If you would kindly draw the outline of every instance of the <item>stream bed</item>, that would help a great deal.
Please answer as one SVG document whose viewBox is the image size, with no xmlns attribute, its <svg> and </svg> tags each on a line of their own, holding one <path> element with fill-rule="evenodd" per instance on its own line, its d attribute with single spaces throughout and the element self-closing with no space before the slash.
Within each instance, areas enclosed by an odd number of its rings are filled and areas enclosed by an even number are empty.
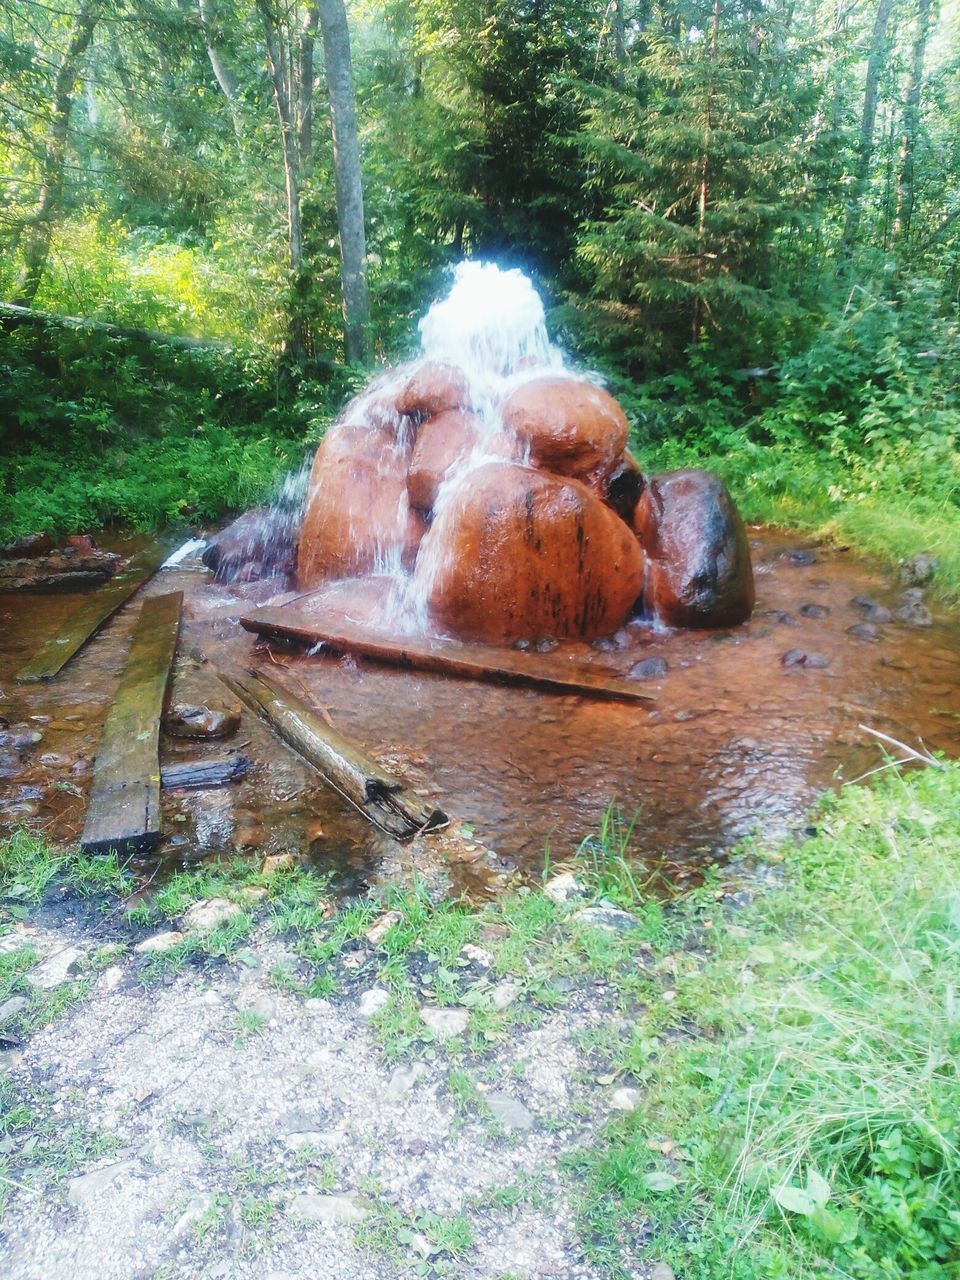
<svg viewBox="0 0 960 1280">
<path fill-rule="evenodd" d="M 336 725 L 470 828 L 494 857 L 445 865 L 442 840 L 423 837 L 404 847 L 371 827 L 246 710 L 238 736 L 223 743 L 161 742 L 162 760 L 197 758 L 239 746 L 255 763 L 245 780 L 215 790 L 164 793 L 165 838 L 156 855 L 164 866 L 189 865 L 214 857 L 292 852 L 330 870 L 345 893 L 416 868 L 443 875 L 454 892 L 489 887 L 491 875 L 539 879 L 548 846 L 553 863 L 562 861 L 597 827 L 611 800 L 634 825 L 633 856 L 678 884 L 688 881 L 757 828 L 774 837 L 798 827 L 821 791 L 864 775 L 881 763 L 880 748 L 859 725 L 954 755 L 960 754 L 960 622 L 935 613 L 932 626 L 917 626 L 886 617 L 900 607 L 902 587 L 892 577 L 845 551 L 807 545 L 779 531 L 750 529 L 758 602 L 750 622 L 730 631 L 659 632 L 634 624 L 620 634 L 621 649 L 567 642 L 554 651 L 623 675 L 647 659 L 663 659 L 668 670 L 643 684 L 657 699 L 648 707 L 396 670 L 363 660 L 264 649 L 237 622 L 277 589 L 268 583 L 218 587 L 195 558 L 155 576 L 145 592 L 184 591 L 180 652 L 203 654 L 212 665 L 259 664 L 324 710 Z M 84 597 L 76 595 L 0 595 L 0 716 L 42 737 L 31 746 L 0 745 L 0 832 L 24 824 L 59 842 L 73 842 L 81 831 L 99 732 L 116 688 L 138 609 L 136 596 L 53 681 L 18 687 L 12 676 Z M 143 539 L 114 547 L 128 552 Z"/>
</svg>

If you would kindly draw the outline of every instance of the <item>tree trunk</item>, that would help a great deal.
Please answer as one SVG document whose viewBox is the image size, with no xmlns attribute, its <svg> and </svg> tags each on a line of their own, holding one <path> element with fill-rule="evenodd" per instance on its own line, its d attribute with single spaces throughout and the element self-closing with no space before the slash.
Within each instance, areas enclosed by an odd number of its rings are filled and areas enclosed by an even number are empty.
<svg viewBox="0 0 960 1280">
<path fill-rule="evenodd" d="M 338 222 L 341 256 L 342 301 L 344 323 L 346 358 L 349 364 L 365 361 L 368 350 L 367 333 L 369 318 L 363 198 L 349 34 L 344 0 L 318 0 L 330 106 Z"/>
<path fill-rule="evenodd" d="M 304 274 L 304 258 L 301 214 L 298 133 L 293 116 L 293 97 L 288 56 L 279 21 L 271 8 L 269 0 L 257 0 L 257 8 L 261 17 L 280 127 L 287 205 L 289 263 L 292 281 L 287 351 L 294 363 L 302 363 L 308 355 L 308 324 L 302 305 Z"/>
<path fill-rule="evenodd" d="M 235 135 L 239 143 L 241 139 L 240 99 L 239 80 L 230 65 L 222 46 L 222 29 L 219 22 L 215 0 L 198 0 L 200 23 L 209 60 L 216 79 L 227 101 L 228 106 Z"/>
<path fill-rule="evenodd" d="M 877 108 L 879 80 L 887 49 L 886 34 L 894 0 L 879 0 L 873 30 L 867 63 L 865 87 L 853 188 L 847 209 L 841 251 L 844 257 L 849 255 L 857 239 L 873 152 L 873 143 Z"/>
<path fill-rule="evenodd" d="M 894 242 L 908 240 L 915 196 L 914 181 L 914 163 L 916 135 L 918 131 L 925 56 L 931 18 L 931 0 L 918 0 L 917 13 L 917 24 L 913 48 L 910 72 L 904 104 L 899 153 L 899 167 L 896 211 L 894 223 Z"/>
<path fill-rule="evenodd" d="M 717 58 L 721 8 L 721 0 L 714 0 L 710 52 L 710 72 L 705 109 L 703 148 L 698 196 L 696 288 L 692 328 L 692 339 L 695 345 L 701 338 L 704 322 L 704 304 L 702 294 L 704 271 L 703 267 L 706 248 L 706 227 L 709 198 L 709 152 L 713 123 L 714 71 Z"/>
<path fill-rule="evenodd" d="M 37 205 L 22 233 L 21 241 L 23 261 L 11 302 L 28 308 L 36 296 L 46 268 L 55 221 L 62 208 L 64 177 L 70 118 L 83 60 L 100 16 L 100 0 L 85 0 L 81 7 L 54 80 L 51 122 L 41 164 L 40 185 Z"/>
</svg>

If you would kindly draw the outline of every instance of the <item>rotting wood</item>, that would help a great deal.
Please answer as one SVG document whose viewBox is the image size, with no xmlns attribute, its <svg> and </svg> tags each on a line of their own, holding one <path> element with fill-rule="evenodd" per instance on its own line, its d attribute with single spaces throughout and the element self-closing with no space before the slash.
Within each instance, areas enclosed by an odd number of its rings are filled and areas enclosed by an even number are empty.
<svg viewBox="0 0 960 1280">
<path fill-rule="evenodd" d="M 156 543 L 135 555 L 124 569 L 103 586 L 99 588 L 72 614 L 65 620 L 59 631 L 46 642 L 28 663 L 18 671 L 15 678 L 18 683 L 47 680 L 57 675 L 67 663 L 159 568 L 170 549 L 164 544 Z"/>
<path fill-rule="evenodd" d="M 156 845 L 161 833 L 159 743 L 160 718 L 179 633 L 182 592 L 147 598 L 143 603 L 114 702 L 108 713 L 95 756 L 93 782 L 81 847 L 92 852 L 113 849 L 119 853 L 148 849 Z"/>
<path fill-rule="evenodd" d="M 549 655 L 433 638 L 377 636 L 343 619 L 341 615 L 326 620 L 299 616 L 289 609 L 262 609 L 240 620 L 241 626 L 252 632 L 309 646 L 323 644 L 335 653 L 351 652 L 393 665 L 471 678 L 531 685 L 556 692 L 648 703 L 656 700 L 654 696 L 637 688 L 633 682 L 580 662 L 573 662 Z"/>
<path fill-rule="evenodd" d="M 250 757 L 236 753 L 199 760 L 181 761 L 160 765 L 161 786 L 165 789 L 182 789 L 215 787 L 239 780 L 246 776 L 252 766 Z"/>
<path fill-rule="evenodd" d="M 218 672 L 228 688 L 269 725 L 287 745 L 316 768 L 334 789 L 348 800 L 376 826 L 403 842 L 421 833 L 437 830 L 448 824 L 447 815 L 440 809 L 431 805 L 406 786 L 403 781 L 383 768 L 357 744 L 331 728 L 301 699 L 260 672 Z"/>
</svg>

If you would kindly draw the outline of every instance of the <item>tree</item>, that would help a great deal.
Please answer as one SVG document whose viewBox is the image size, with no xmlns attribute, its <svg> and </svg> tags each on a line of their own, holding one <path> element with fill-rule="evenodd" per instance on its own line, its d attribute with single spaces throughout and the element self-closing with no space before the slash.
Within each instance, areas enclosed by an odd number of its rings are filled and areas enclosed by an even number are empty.
<svg viewBox="0 0 960 1280">
<path fill-rule="evenodd" d="M 865 194 L 868 182 L 873 152 L 879 81 L 887 48 L 887 30 L 895 0 L 879 0 L 877 7 L 868 54 L 856 163 L 850 197 L 847 207 L 842 240 L 842 254 L 847 257 L 857 241 Z"/>
</svg>

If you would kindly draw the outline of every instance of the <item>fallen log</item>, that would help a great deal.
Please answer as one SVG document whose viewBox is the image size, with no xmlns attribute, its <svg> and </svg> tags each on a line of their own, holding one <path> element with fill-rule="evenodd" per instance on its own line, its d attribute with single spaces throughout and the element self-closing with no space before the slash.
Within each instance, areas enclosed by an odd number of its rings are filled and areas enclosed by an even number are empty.
<svg viewBox="0 0 960 1280">
<path fill-rule="evenodd" d="M 92 594 L 78 609 L 65 620 L 59 631 L 44 644 L 33 658 L 18 671 L 15 678 L 18 683 L 47 680 L 55 676 L 66 664 L 158 569 L 162 563 L 168 550 L 164 545 L 154 544 L 134 556 L 125 568 Z"/>
<path fill-rule="evenodd" d="M 69 546 L 45 554 L 0 558 L 0 592 L 69 592 L 103 584 L 115 575 L 119 562 L 119 556 L 95 550 L 84 552 L 75 547 Z"/>
<path fill-rule="evenodd" d="M 159 726 L 167 684 L 179 633 L 182 592 L 148 598 L 143 603 L 117 693 L 106 719 L 96 753 L 91 794 L 81 842 L 82 849 L 99 852 L 112 849 L 120 853 L 154 847 L 161 833 L 159 745 Z"/>
<path fill-rule="evenodd" d="M 252 761 L 248 756 L 234 753 L 230 755 L 199 760 L 178 762 L 160 765 L 161 786 L 166 789 L 210 788 L 236 781 L 246 776 L 252 766 Z"/>
<path fill-rule="evenodd" d="M 0 328 L 7 330 L 26 325 L 37 327 L 67 328 L 83 332 L 100 333 L 113 338 L 167 345 L 180 349 L 222 350 L 228 347 L 228 343 L 218 340 L 169 334 L 153 330 L 131 328 L 96 320 L 37 310 L 10 303 L 0 303 Z"/>
<path fill-rule="evenodd" d="M 402 842 L 422 833 L 439 829 L 449 823 L 446 814 L 406 787 L 403 781 L 383 768 L 358 745 L 331 728 L 304 702 L 263 674 L 250 671 L 218 673 L 226 686 L 273 729 L 283 741 L 318 770 L 330 786 L 347 799 L 374 825 Z"/>
<path fill-rule="evenodd" d="M 389 664 L 468 678 L 530 685 L 561 693 L 642 702 L 656 701 L 653 695 L 637 688 L 634 683 L 608 672 L 552 655 L 433 638 L 377 636 L 335 614 L 328 619 L 299 616 L 291 609 L 265 608 L 240 619 L 241 626 L 251 632 L 311 647 L 321 643 L 335 653 L 353 652 Z"/>
</svg>

